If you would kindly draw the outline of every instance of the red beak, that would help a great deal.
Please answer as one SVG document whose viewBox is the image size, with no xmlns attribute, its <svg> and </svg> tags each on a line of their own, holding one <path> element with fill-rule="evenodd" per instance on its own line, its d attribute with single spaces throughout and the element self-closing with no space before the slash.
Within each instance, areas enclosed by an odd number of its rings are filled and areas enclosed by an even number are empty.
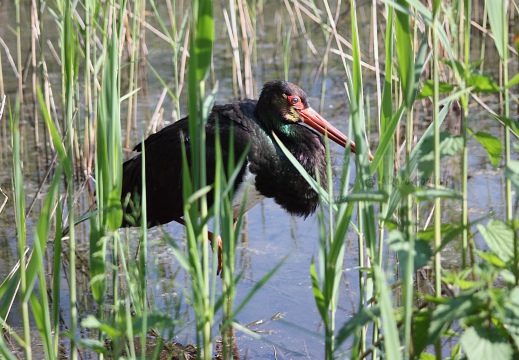
<svg viewBox="0 0 519 360">
<path fill-rule="evenodd" d="M 327 137 L 343 147 L 345 147 L 348 142 L 348 138 L 326 120 L 318 113 L 313 109 L 313 108 L 309 107 L 305 109 L 297 110 L 301 116 L 303 122 L 315 130 L 324 135 L 329 136 Z M 355 143 L 351 140 L 350 145 L 351 152 L 355 153 Z M 368 153 L 370 161 L 373 160 L 373 156 Z"/>
</svg>

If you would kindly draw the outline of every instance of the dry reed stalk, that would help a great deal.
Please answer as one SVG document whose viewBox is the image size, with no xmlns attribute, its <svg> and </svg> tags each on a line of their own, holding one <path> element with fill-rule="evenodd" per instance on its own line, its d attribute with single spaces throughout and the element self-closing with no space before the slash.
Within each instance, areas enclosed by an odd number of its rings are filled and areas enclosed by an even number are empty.
<svg viewBox="0 0 519 360">
<path fill-rule="evenodd" d="M 2 130 L 3 134 L 7 134 L 7 121 L 2 121 L 4 112 L 6 99 L 6 95 L 2 93 L 0 96 L 2 96 L 2 100 L 0 103 L 0 122 L 2 125 Z M 8 141 L 6 136 L 2 136 L 3 140 L 1 141 L 0 142 L 0 154 L 4 153 L 3 149 L 8 149 Z M 2 70 L 0 66 L 0 74 L 2 74 Z M 0 164 L 1 166 L 2 161 L 1 157 L 0 160 Z M 0 56 L 0 64 L 1 66 L 1 54 Z"/>
<path fill-rule="evenodd" d="M 58 54 L 49 38 L 47 41 L 47 43 L 55 60 L 58 67 L 61 67 L 62 65 L 61 61 Z"/>
<path fill-rule="evenodd" d="M 31 15 L 31 71 L 32 88 L 33 112 L 34 131 L 35 143 L 35 149 L 37 149 L 41 146 L 40 142 L 39 125 L 39 113 L 37 104 L 38 102 L 36 91 L 37 83 L 37 52 L 36 45 L 39 38 L 39 33 L 40 25 L 39 27 L 38 8 L 36 2 L 36 0 L 32 0 L 30 9 Z M 38 155 L 37 159 L 38 179 L 40 175 L 40 158 Z"/>
<path fill-rule="evenodd" d="M 165 87 L 162 92 L 160 96 L 152 116 L 149 122 L 146 130 L 146 134 L 154 133 L 160 128 L 160 124 L 159 123 L 162 118 L 163 111 L 163 107 L 162 106 L 166 95 L 168 91 L 169 90 Z"/>
<path fill-rule="evenodd" d="M 57 158 L 57 154 L 56 152 L 52 161 L 49 165 L 43 179 L 40 180 L 40 184 L 26 212 L 26 218 L 28 218 L 35 204 L 37 199 L 41 198 L 42 192 L 43 194 L 43 189 L 46 184 L 49 177 L 49 176 L 54 169 L 54 165 L 56 162 Z"/>
<path fill-rule="evenodd" d="M 95 117 L 95 112 L 93 91 L 96 91 L 92 87 L 92 76 L 95 72 L 91 59 L 92 59 L 92 35 L 95 39 L 95 32 L 92 25 L 94 21 L 91 17 L 91 3 L 88 3 L 85 13 L 85 23 L 89 26 L 85 30 L 84 41 L 85 63 L 84 75 L 85 89 L 84 99 L 85 103 L 84 130 L 85 134 L 84 141 L 84 160 L 85 178 L 88 179 L 91 175 L 92 177 L 95 146 L 95 137 L 93 131 L 93 124 Z"/>
<path fill-rule="evenodd" d="M 238 87 L 239 95 L 235 92 L 235 97 L 237 94 L 240 98 L 244 98 L 244 93 L 242 75 L 240 55 L 239 51 L 238 42 L 238 36 L 237 32 L 235 15 L 234 4 L 234 0 L 230 2 L 230 8 L 228 12 L 226 8 L 223 9 L 224 17 L 228 34 L 232 49 L 233 57 L 233 80 L 234 88 Z"/>
<path fill-rule="evenodd" d="M 245 98 L 254 98 L 254 84 L 253 82 L 254 76 L 252 72 L 251 51 L 252 44 L 255 38 L 254 36 L 252 24 L 247 7 L 247 3 L 242 0 L 238 0 L 238 7 L 241 29 L 241 35 L 242 41 L 241 41 L 244 63 L 244 78 L 245 82 L 244 87 Z"/>
<path fill-rule="evenodd" d="M 2 117 L 4 110 L 5 100 L 6 98 L 4 90 L 4 74 L 2 66 L 2 53 L 0 50 L 0 95 L 2 99 L 0 103 L 0 124 L 2 124 L 2 134 L 7 134 L 7 121 L 2 121 Z M 0 154 L 8 153 L 2 149 L 8 149 L 7 138 L 6 136 L 0 136 Z M 0 165 L 2 161 L 2 159 L 0 156 Z"/>
<path fill-rule="evenodd" d="M 323 20 L 319 17 L 315 15 L 312 11 L 301 5 L 301 2 L 295 0 L 291 0 L 294 5 L 297 9 L 302 11 L 312 20 L 316 23 L 321 26 L 326 30 L 330 32 L 332 32 L 332 28 L 330 26 L 323 22 Z M 344 42 L 351 50 L 352 46 L 351 43 L 350 43 L 345 39 L 341 36 L 339 34 L 339 37 L 343 43 Z M 306 3 L 308 7 L 311 7 L 310 4 Z"/>
<path fill-rule="evenodd" d="M 129 29 L 127 14 L 132 13 L 129 1 L 127 4 L 128 8 L 124 15 L 124 21 L 126 32 L 127 43 L 131 66 L 129 67 L 129 71 L 128 92 L 133 94 L 128 98 L 128 102 L 126 122 L 126 126 L 125 147 L 129 149 L 130 145 L 131 129 L 132 119 L 135 127 L 137 120 L 136 118 L 137 112 L 138 92 L 133 92 L 133 90 L 137 88 L 138 84 L 137 84 L 139 77 L 139 68 L 137 60 L 138 52 L 141 47 L 141 36 L 139 36 L 143 31 L 144 27 L 142 26 L 143 22 L 138 20 L 143 19 L 144 22 L 145 10 L 145 5 L 141 2 L 138 10 L 142 13 L 137 20 L 137 17 L 133 17 L 132 27 Z"/>
<path fill-rule="evenodd" d="M 316 72 L 314 79 L 316 82 L 319 75 L 322 70 L 323 75 L 323 79 L 327 77 L 328 63 L 329 59 L 329 55 L 332 43 L 334 38 L 331 32 L 327 38 L 325 52 L 324 50 L 324 55 L 319 67 Z M 321 85 L 322 86 L 321 90 L 320 105 L 320 111 L 324 111 L 325 91 L 325 82 L 323 81 Z M 337 24 L 339 18 L 341 1 L 338 1 L 334 20 L 334 24 Z"/>
<path fill-rule="evenodd" d="M 3 69 L 2 54 L 0 50 L 0 94 L 2 97 L 5 93 L 3 77 Z M 1 37 L 0 39 L 1 41 Z M 1 120 L 1 116 L 0 118 Z"/>
<path fill-rule="evenodd" d="M 173 60 L 173 66 L 175 75 L 174 78 L 174 87 L 173 108 L 172 117 L 174 121 L 180 119 L 180 102 L 179 100 L 181 92 L 180 78 L 181 76 L 183 80 L 184 73 L 178 71 L 178 57 Z M 177 22 L 175 16 L 175 12 L 170 1 L 166 1 L 166 5 L 168 16 L 172 31 L 172 37 L 178 45 L 180 42 L 179 33 L 177 27 Z M 182 51 L 183 47 L 179 50 Z M 182 53 L 181 59 L 184 54 Z"/>
<path fill-rule="evenodd" d="M 347 48 L 352 49 L 351 43 L 350 43 L 341 35 L 334 31 L 332 27 L 324 23 L 322 19 L 315 15 L 308 9 L 301 5 L 301 2 L 294 0 L 290 0 L 294 5 L 297 11 L 301 11 L 320 26 L 326 31 L 334 35 L 337 44 L 345 45 Z M 379 74 L 384 75 L 384 71 L 380 69 L 380 64 L 377 62 L 375 66 L 372 65 L 361 60 L 361 66 L 374 72 L 379 72 Z M 346 58 L 351 61 L 353 60 L 352 56 L 347 54 L 342 50 L 342 46 L 340 46 L 339 49 L 330 49 L 330 52 L 334 53 Z M 392 78 L 398 81 L 398 77 L 394 75 Z"/>
<path fill-rule="evenodd" d="M 299 6 L 295 6 L 295 12 L 298 20 L 299 26 L 303 35 L 303 36 L 306 41 L 309 48 L 312 53 L 312 54 L 317 55 L 318 53 L 309 36 L 300 10 Z M 297 0 L 294 0 L 294 3 L 297 4 Z"/>
<path fill-rule="evenodd" d="M 0 44 L 3 47 L 10 65 L 15 76 L 18 80 L 21 77 L 20 74 L 17 69 L 16 65 L 12 56 L 10 52 L 9 48 L 4 41 L 2 37 L 0 37 Z M 3 87 L 3 79 L 2 81 L 2 89 Z"/>
<path fill-rule="evenodd" d="M 377 27 L 378 23 L 377 10 L 378 8 L 376 0 L 372 0 L 372 32 L 373 36 L 369 38 L 373 40 L 373 59 L 375 64 L 377 64 L 375 71 L 376 86 L 377 100 L 377 117 L 378 129 L 380 129 L 380 117 L 382 110 L 381 105 L 382 107 L 382 92 L 380 84 L 381 84 L 381 72 L 379 66 L 379 51 L 378 34 Z"/>
<path fill-rule="evenodd" d="M 0 194 L 2 194 L 4 198 L 1 204 L 0 205 L 0 213 L 2 212 L 9 198 L 2 189 L 0 186 Z"/>
<path fill-rule="evenodd" d="M 299 36 L 298 31 L 295 19 L 294 11 L 292 9 L 288 1 L 289 0 L 284 0 L 284 3 L 288 13 L 291 25 L 292 32 L 295 36 Z"/>
<path fill-rule="evenodd" d="M 181 59 L 180 67 L 179 71 L 180 75 L 178 89 L 178 93 L 179 95 L 182 91 L 185 81 L 186 66 L 187 62 L 187 58 L 189 54 L 187 50 L 189 45 L 189 36 L 190 30 L 191 29 L 187 28 L 184 40 L 183 49 Z"/>
<path fill-rule="evenodd" d="M 5 94 L 2 94 L 2 102 L 0 104 L 0 121 L 2 120 L 5 106 L 6 96 Z"/>
<path fill-rule="evenodd" d="M 24 104 L 23 97 L 23 82 L 22 73 L 23 69 L 22 64 L 21 39 L 20 8 L 20 0 L 15 1 L 16 23 L 16 44 L 17 64 L 16 68 L 19 75 L 17 79 L 18 81 L 18 90 L 19 96 L 20 106 Z M 23 120 L 23 112 L 20 112 L 20 116 Z"/>
<path fill-rule="evenodd" d="M 132 12 L 128 11 L 127 13 L 129 17 L 138 21 L 141 25 L 142 26 L 150 31 L 154 34 L 158 36 L 158 37 L 171 45 L 171 39 L 151 25 L 143 19 L 138 15 L 137 15 Z M 116 4 L 114 5 L 116 9 L 120 9 L 120 4 Z"/>
</svg>

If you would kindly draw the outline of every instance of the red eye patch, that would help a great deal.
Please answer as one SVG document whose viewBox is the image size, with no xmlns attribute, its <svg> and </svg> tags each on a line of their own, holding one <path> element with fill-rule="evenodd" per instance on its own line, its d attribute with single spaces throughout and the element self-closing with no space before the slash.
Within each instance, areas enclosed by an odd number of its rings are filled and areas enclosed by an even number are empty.
<svg viewBox="0 0 519 360">
<path fill-rule="evenodd" d="M 290 104 L 291 105 L 295 107 L 296 109 L 300 110 L 304 109 L 304 106 L 301 100 L 298 96 L 292 95 L 288 95 L 287 97 Z"/>
</svg>

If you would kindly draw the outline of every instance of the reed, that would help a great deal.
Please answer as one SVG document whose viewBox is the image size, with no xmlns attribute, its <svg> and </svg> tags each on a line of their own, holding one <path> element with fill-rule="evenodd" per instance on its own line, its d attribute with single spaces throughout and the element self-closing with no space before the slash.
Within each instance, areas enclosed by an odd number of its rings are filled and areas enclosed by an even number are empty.
<svg viewBox="0 0 519 360">
<path fill-rule="evenodd" d="M 437 29 L 440 25 L 438 17 L 440 12 L 439 10 L 440 2 L 436 1 L 432 3 L 433 9 L 432 13 L 433 21 L 432 29 L 433 51 L 432 63 L 433 65 L 433 96 L 432 100 L 433 104 L 434 143 L 434 187 L 439 190 L 441 181 L 440 176 L 440 136 L 439 105 L 439 42 Z M 442 204 L 440 196 L 434 199 L 434 230 L 435 234 L 434 241 L 434 248 L 436 252 L 434 259 L 434 277 L 435 283 L 434 290 L 437 297 L 441 299 L 441 254 L 439 250 L 441 245 L 441 206 Z M 442 356 L 442 348 L 440 338 L 435 344 L 436 358 L 441 360 Z"/>
<path fill-rule="evenodd" d="M 499 54 L 501 62 L 500 67 L 502 75 L 499 80 L 499 84 L 508 84 L 509 80 L 508 70 L 509 49 L 508 51 L 509 41 L 509 32 L 508 15 L 506 3 L 501 3 L 495 7 L 492 6 L 488 7 L 488 15 L 489 21 L 494 37 L 494 42 Z M 506 220 L 511 221 L 513 216 L 512 205 L 511 181 L 508 177 L 505 181 L 505 192 Z M 505 166 L 509 164 L 511 159 L 510 156 L 511 147 L 510 140 L 510 129 L 506 125 L 504 130 Z M 503 90 L 503 96 L 502 115 L 508 119 L 510 115 L 509 88 L 505 86 Z"/>
<path fill-rule="evenodd" d="M 467 147 L 464 146 L 462 156 L 462 191 L 463 195 L 462 206 L 462 225 L 464 229 L 462 235 L 462 267 L 467 267 L 467 256 L 469 239 L 468 222 L 468 154 Z M 460 28 L 463 33 L 462 42 L 463 40 L 463 57 L 465 69 L 469 67 L 470 59 L 470 21 L 472 5 L 470 1 L 459 2 L 463 11 L 460 11 Z M 468 133 L 467 121 L 469 116 L 469 97 L 467 93 L 460 97 L 460 100 L 463 105 L 462 132 L 465 144 L 467 143 Z M 467 84 L 468 77 L 468 73 L 465 73 L 464 84 Z"/>
<path fill-rule="evenodd" d="M 75 221 L 75 211 L 74 204 L 75 194 L 74 177 L 73 179 L 74 166 L 73 159 L 75 158 L 74 149 L 74 136 L 75 132 L 74 119 L 76 110 L 75 94 L 77 77 L 76 66 L 77 58 L 75 32 L 72 26 L 74 9 L 72 3 L 68 2 L 64 2 L 62 8 L 62 17 L 61 24 L 62 28 L 61 37 L 62 46 L 61 49 L 62 79 L 63 93 L 62 98 L 64 106 L 63 109 L 64 117 L 65 142 L 66 156 L 71 161 L 67 164 L 71 167 L 66 171 L 67 193 L 67 208 L 69 229 L 68 247 L 69 251 L 68 255 L 70 268 L 69 269 L 69 285 L 70 297 L 69 301 L 70 311 L 70 317 L 69 330 L 71 337 L 71 343 L 70 356 L 72 360 L 77 359 L 77 340 L 76 336 L 78 323 L 77 302 L 76 273 L 76 241 L 74 225 Z"/>
<path fill-rule="evenodd" d="M 446 41 L 448 38 L 440 24 L 432 19 L 437 19 L 442 10 L 437 2 L 435 3 L 434 14 L 415 2 L 408 2 L 412 7 L 405 3 L 389 2 L 389 9 L 394 6 L 398 9 L 396 18 L 400 25 L 395 34 L 398 44 L 397 49 L 400 72 L 400 81 L 405 107 L 401 107 L 391 118 L 391 123 L 383 122 L 389 133 L 382 132 L 375 159 L 371 167 L 373 172 L 383 158 L 385 165 L 389 164 L 389 169 L 379 168 L 379 175 L 381 179 L 392 178 L 393 171 L 391 167 L 392 159 L 388 164 L 385 160 L 388 156 L 391 160 L 391 154 L 385 151 L 391 142 L 386 141 L 395 135 L 395 126 L 402 113 L 402 108 L 407 108 L 406 160 L 400 180 L 409 179 L 415 174 L 416 168 L 420 166 L 420 161 L 416 156 L 418 150 L 425 145 L 422 140 L 413 148 L 411 141 L 413 134 L 412 108 L 416 92 L 419 87 L 419 76 L 412 73 L 413 69 L 422 69 L 425 63 L 424 50 L 426 46 L 424 42 L 418 47 L 416 53 L 413 49 L 412 32 L 408 24 L 414 12 L 418 12 L 427 24 L 431 24 L 431 31 L 435 40 L 435 49 L 439 48 L 439 41 L 451 59 L 453 52 Z M 404 315 L 401 321 L 404 326 L 403 336 L 401 340 L 404 347 L 404 356 L 416 356 L 417 339 L 411 337 L 411 324 L 415 322 L 415 318 L 419 313 L 414 305 L 416 299 L 414 295 L 414 271 L 416 267 L 416 261 L 414 257 L 418 255 L 423 256 L 423 249 L 419 250 L 423 244 L 415 238 L 414 212 L 412 209 L 417 207 L 416 190 L 409 191 L 402 187 L 392 188 L 386 185 L 385 190 L 389 193 L 388 201 L 384 201 L 380 205 L 383 209 L 385 208 L 382 225 L 386 223 L 392 215 L 402 214 L 403 234 L 407 235 L 397 242 L 395 237 L 397 233 L 393 231 L 389 233 L 390 247 L 397 252 L 402 263 L 402 273 L 404 277 L 404 307 L 402 311 Z M 441 297 L 441 282 L 442 274 L 449 273 L 441 270 L 440 251 L 452 237 L 444 237 L 444 233 L 440 215 L 441 213 L 440 207 L 442 198 L 453 196 L 457 198 L 462 197 L 454 193 L 441 195 L 439 195 L 427 197 L 435 200 L 434 210 L 435 214 L 435 258 L 436 270 L 435 274 L 436 296 Z M 376 252 L 369 251 L 369 243 L 367 240 L 365 245 L 361 242 L 360 247 L 365 246 L 368 250 L 368 258 L 373 267 L 372 272 L 368 273 L 368 278 L 373 278 L 375 284 L 374 299 L 377 303 L 375 310 L 371 310 L 373 314 L 379 314 L 378 305 L 382 309 L 392 309 L 391 303 L 386 291 L 381 291 L 385 284 L 379 267 L 377 268 Z M 427 145 L 428 151 L 435 154 L 434 158 L 436 166 L 435 177 L 437 192 L 446 190 L 439 186 L 440 176 L 439 160 L 445 156 L 444 147 L 440 143 L 445 143 L 439 130 L 446 112 L 436 111 L 433 116 L 435 120 L 434 126 L 424 134 L 423 138 L 426 138 L 434 133 L 435 146 Z M 390 312 L 385 312 L 386 316 L 382 315 L 382 320 L 381 324 L 384 329 L 384 345 L 395 344 L 395 336 L 399 336 L 396 327 L 397 321 Z M 433 98 L 433 104 L 445 103 L 448 99 L 441 101 L 440 96 L 439 68 L 440 60 L 437 56 L 431 60 L 434 67 L 432 77 L 435 84 L 436 94 Z M 386 77 L 386 84 L 382 98 L 383 104 L 379 105 L 384 114 L 392 115 L 393 96 L 384 94 L 391 94 L 391 84 Z M 355 319 L 345 325 L 339 332 L 338 342 L 341 343 L 346 333 L 350 335 L 355 331 L 350 332 L 352 324 L 358 323 L 356 329 L 362 329 L 367 323 L 360 320 L 362 310 Z M 355 87 L 362 88 L 362 83 L 357 80 L 361 78 L 353 76 L 349 82 L 352 86 L 349 92 L 352 105 L 352 114 L 359 113 L 353 108 L 354 100 L 352 94 L 359 90 Z M 361 339 L 355 338 L 354 342 L 359 344 L 360 352 L 358 356 L 365 357 L 366 349 L 363 345 L 367 338 L 362 339 L 365 333 L 361 331 Z M 399 357 L 397 348 L 385 348 L 387 357 Z M 386 51 L 392 51 L 391 40 L 393 35 L 389 33 L 386 37 Z M 378 254 L 382 254 L 382 242 L 384 230 L 380 234 Z M 443 349 L 437 341 L 437 357 L 441 357 Z M 386 61 L 386 75 L 391 76 L 390 62 Z M 405 212 L 394 213 L 398 203 L 403 208 Z M 391 24 L 393 16 L 392 12 L 388 11 L 387 22 Z M 355 136 L 356 143 L 363 142 L 363 137 Z M 367 209 L 366 204 L 360 202 L 359 209 Z M 361 227 L 367 219 L 374 219 L 368 216 L 362 218 Z M 375 344 L 380 344 L 375 339 L 383 339 L 374 333 Z M 460 224 L 460 229 L 466 229 L 467 222 Z M 356 32 L 354 27 L 351 34 L 355 40 Z M 366 285 L 370 282 L 364 283 L 364 279 L 361 275 L 361 285 Z M 397 243 L 406 247 L 398 250 Z M 356 186 L 350 196 L 354 196 L 357 188 Z M 431 174 L 422 170 L 420 175 Z M 320 304 L 321 298 L 316 296 L 317 303 Z M 423 350 L 423 344 L 419 344 L 418 349 Z M 322 316 L 326 323 L 330 320 L 326 317 Z M 353 60 L 354 65 L 356 59 L 354 50 Z M 468 81 L 475 85 L 474 78 Z M 364 307 L 371 307 L 368 303 L 364 303 Z M 437 105 L 433 105 L 433 109 L 439 109 Z M 386 181 L 378 181 L 383 186 Z M 385 27 L 390 31 L 392 25 Z M 388 56 L 392 57 L 391 52 L 387 52 Z M 362 262 L 363 253 L 359 254 Z M 367 291 L 370 287 L 366 287 L 363 291 Z M 465 73 L 469 78 L 471 73 Z M 328 352 L 326 358 L 331 358 Z M 328 13 L 328 20 L 332 15 Z M 387 341 L 391 337 L 394 341 Z M 359 43 L 353 40 L 352 44 Z M 465 96 L 464 91 L 460 96 Z M 456 142 L 461 143 L 456 137 Z M 375 278 L 378 273 L 380 278 Z M 415 52 L 417 57 L 413 59 Z M 347 74 L 349 69 L 345 67 Z M 353 9 L 355 4 L 351 4 Z M 421 199 L 424 194 L 420 194 Z M 432 341 L 430 337 L 427 341 Z M 380 323 L 375 321 L 376 325 Z"/>
<path fill-rule="evenodd" d="M 19 283 L 20 289 L 23 329 L 23 340 L 25 344 L 24 350 L 25 355 L 28 360 L 32 359 L 29 314 L 29 286 L 27 277 L 33 275 L 27 273 L 25 251 L 27 242 L 26 235 L 25 208 L 25 193 L 22 185 L 23 181 L 20 157 L 20 131 L 19 127 L 20 105 L 20 100 L 17 97 L 13 114 L 11 116 L 11 130 L 12 138 L 14 179 L 15 199 L 17 234 L 17 248 L 20 261 L 20 278 Z"/>
</svg>

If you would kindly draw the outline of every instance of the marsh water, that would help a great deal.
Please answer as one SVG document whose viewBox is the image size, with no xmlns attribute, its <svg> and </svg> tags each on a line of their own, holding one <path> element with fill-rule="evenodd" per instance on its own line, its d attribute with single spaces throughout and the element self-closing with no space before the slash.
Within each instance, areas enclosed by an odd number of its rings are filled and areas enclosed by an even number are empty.
<svg viewBox="0 0 519 360">
<path fill-rule="evenodd" d="M 290 216 L 271 200 L 267 199 L 249 211 L 237 251 L 236 271 L 244 274 L 238 286 L 236 303 L 240 302 L 262 277 L 279 263 L 284 263 L 273 277 L 257 293 L 236 320 L 261 336 L 260 341 L 238 331 L 237 344 L 241 355 L 251 359 L 321 358 L 323 353 L 323 333 L 311 286 L 310 263 L 318 254 L 318 221 L 315 215 L 305 219 Z M 311 53 L 302 33 L 290 37 L 288 80 L 300 85 L 308 94 L 311 105 L 340 130 L 347 133 L 349 110 L 344 84 L 346 80 L 339 56 L 331 53 L 325 76 L 320 70 L 322 55 Z M 181 245 L 184 241 L 184 229 L 180 224 L 172 223 L 149 232 L 149 246 L 150 283 L 157 306 L 183 321 L 173 339 L 183 344 L 193 344 L 194 316 L 185 304 L 189 277 L 181 268 L 163 238 L 162 231 L 168 232 Z M 286 6 L 281 2 L 266 2 L 257 22 L 257 53 L 253 68 L 254 96 L 258 96 L 263 82 L 285 78 L 283 40 L 291 26 Z M 493 168 L 485 152 L 474 139 L 468 142 L 471 174 L 469 181 L 469 204 L 471 220 L 503 216 L 503 170 Z M 31 98 L 27 96 L 22 111 L 23 165 L 27 206 L 37 197 L 28 218 L 29 243 L 45 191 L 37 192 L 47 170 L 49 155 L 44 151 L 42 125 L 33 123 Z M 8 118 L 5 114 L 0 123 L 0 188 L 8 197 L 5 207 L 0 209 L 0 279 L 4 278 L 18 261 L 11 177 L 12 163 Z M 237 100 L 233 90 L 232 53 L 220 5 L 215 5 L 217 39 L 214 49 L 214 80 L 218 82 L 217 104 Z M 347 248 L 337 322 L 339 327 L 355 313 L 359 302 L 359 287 L 357 234 L 351 231 L 346 238 Z M 146 71 L 138 105 L 139 121 L 130 142 L 133 147 L 146 131 L 151 116 L 157 107 L 163 87 L 148 67 Z M 148 32 L 146 40 L 147 53 L 145 58 L 167 83 L 174 77 L 171 61 L 171 47 L 159 38 Z M 378 138 L 376 128 L 377 110 L 375 106 L 376 82 L 374 72 L 364 68 L 365 93 L 370 122 L 368 139 L 373 153 L 376 149 Z M 15 38 L 10 27 L 14 27 L 14 4 L 3 0 L 0 4 L 0 36 L 14 54 Z M 474 131 L 487 131 L 500 139 L 502 130 L 495 121 L 479 115 L 478 105 L 472 105 L 470 125 Z M 332 151 L 335 187 L 340 187 L 339 176 L 344 166 L 351 166 L 354 175 L 353 157 L 334 145 Z M 4 90 L 8 101 L 13 102 L 17 89 L 17 82 L 2 48 L 2 66 Z M 460 190 L 458 158 L 445 160 L 442 169 L 442 178 L 446 186 Z M 93 302 L 89 294 L 88 279 L 78 282 L 81 288 L 79 302 L 81 317 L 93 312 Z M 416 107 L 426 110 L 416 112 L 416 133 L 417 139 L 430 123 L 429 101 L 425 100 Z M 367 26 L 362 26 L 365 46 L 361 50 L 364 58 L 370 59 L 369 26 L 369 6 L 358 8 Z M 443 217 L 445 222 L 458 222 L 460 217 L 460 204 L 445 202 Z M 88 225 L 82 224 L 77 228 L 78 252 L 88 261 L 88 254 L 80 252 L 88 245 Z M 160 107 L 165 125 L 175 120 L 173 102 L 167 97 Z M 447 267 L 456 267 L 460 252 L 454 244 L 442 257 Z M 444 127 L 456 135 L 460 131 L 459 116 L 453 110 Z M 323 30 L 316 25 L 308 29 L 317 48 L 325 48 L 324 37 L 315 35 Z M 397 266 L 389 252 L 385 268 L 389 277 L 395 276 Z M 29 1 L 23 1 L 22 22 L 28 26 Z M 16 308 L 8 321 L 14 328 L 20 322 Z M 187 108 L 184 93 L 179 112 L 184 117 Z M 61 74 L 50 70 L 49 76 L 58 84 Z M 26 56 L 29 46 L 28 38 L 22 42 L 22 53 Z M 487 46 L 486 60 L 496 56 L 492 47 Z M 478 56 L 479 38 L 474 38 L 474 58 Z M 431 208 L 424 207 L 422 225 L 426 221 Z M 487 61 L 485 71 L 496 72 L 491 66 L 497 62 Z M 35 126 L 40 128 L 40 142 L 35 142 Z M 152 13 L 147 20 L 150 24 L 157 25 Z M 48 37 L 55 47 L 59 47 L 57 38 Z M 0 192 L 0 207 L 5 197 Z M 346 20 L 340 26 L 349 26 Z M 322 90 L 325 100 L 321 103 Z M 69 296 L 63 293 L 63 301 Z M 497 103 L 497 98 L 489 101 Z"/>
</svg>

